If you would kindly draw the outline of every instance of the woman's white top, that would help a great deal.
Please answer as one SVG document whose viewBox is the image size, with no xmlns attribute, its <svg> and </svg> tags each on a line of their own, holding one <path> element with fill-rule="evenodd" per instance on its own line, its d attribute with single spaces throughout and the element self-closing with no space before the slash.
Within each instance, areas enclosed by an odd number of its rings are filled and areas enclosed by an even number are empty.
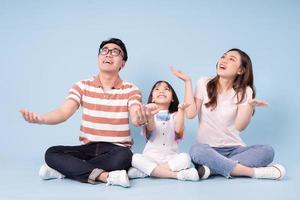
<svg viewBox="0 0 300 200">
<path fill-rule="evenodd" d="M 205 77 L 198 80 L 195 91 L 195 97 L 203 101 L 200 113 L 198 113 L 199 123 L 197 138 L 198 142 L 201 143 L 210 145 L 212 147 L 240 146 L 245 146 L 245 144 L 240 137 L 240 132 L 235 127 L 235 122 L 237 115 L 237 105 L 238 99 L 233 88 L 226 93 L 218 96 L 217 102 L 217 106 L 213 111 L 209 106 L 208 109 L 205 105 L 209 100 L 206 87 L 208 82 L 212 79 L 208 77 Z M 244 98 L 240 105 L 246 105 L 251 98 L 252 100 L 252 89 L 248 86 L 246 89 L 246 93 Z"/>
</svg>

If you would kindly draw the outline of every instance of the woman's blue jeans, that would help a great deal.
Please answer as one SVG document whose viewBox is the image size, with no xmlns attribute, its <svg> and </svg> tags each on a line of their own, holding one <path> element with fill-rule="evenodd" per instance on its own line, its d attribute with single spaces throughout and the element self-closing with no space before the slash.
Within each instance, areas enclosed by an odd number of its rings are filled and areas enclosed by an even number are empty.
<svg viewBox="0 0 300 200">
<path fill-rule="evenodd" d="M 192 146 L 190 150 L 190 155 L 195 166 L 201 165 L 205 165 L 209 167 L 212 174 L 219 174 L 224 176 L 228 178 L 235 167 L 237 163 L 245 166 L 252 167 L 262 167 L 266 166 L 272 162 L 274 157 L 274 151 L 272 147 L 268 145 L 262 145 L 242 146 L 220 147 L 222 148 L 211 147 L 206 144 L 199 144 L 199 143 Z"/>
</svg>

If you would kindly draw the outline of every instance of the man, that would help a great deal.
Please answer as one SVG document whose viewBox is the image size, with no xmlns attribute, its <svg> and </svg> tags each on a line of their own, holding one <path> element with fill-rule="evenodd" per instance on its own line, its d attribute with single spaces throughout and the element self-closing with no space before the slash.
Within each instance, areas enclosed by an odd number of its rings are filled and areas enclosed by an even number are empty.
<svg viewBox="0 0 300 200">
<path fill-rule="evenodd" d="M 125 187 L 130 186 L 126 171 L 131 165 L 132 154 L 130 147 L 132 144 L 129 127 L 129 114 L 133 125 L 139 126 L 147 122 L 148 111 L 141 103 L 141 94 L 138 88 L 133 84 L 123 81 L 119 75 L 119 71 L 124 67 L 128 57 L 126 48 L 123 42 L 115 37 L 101 43 L 98 54 L 98 65 L 100 72 L 97 76 L 77 82 L 70 90 L 66 100 L 63 105 L 55 110 L 44 115 L 40 115 L 36 113 L 22 109 L 20 111 L 25 120 L 31 123 L 44 124 L 57 124 L 65 121 L 71 117 L 80 106 L 83 108 L 80 141 L 84 144 L 77 146 L 57 146 L 51 147 L 46 151 L 45 158 L 46 163 L 41 168 L 39 174 L 42 179 L 60 178 L 64 177 L 87 183 L 94 183 L 98 181 L 105 182 L 109 185 L 119 185 Z"/>
</svg>

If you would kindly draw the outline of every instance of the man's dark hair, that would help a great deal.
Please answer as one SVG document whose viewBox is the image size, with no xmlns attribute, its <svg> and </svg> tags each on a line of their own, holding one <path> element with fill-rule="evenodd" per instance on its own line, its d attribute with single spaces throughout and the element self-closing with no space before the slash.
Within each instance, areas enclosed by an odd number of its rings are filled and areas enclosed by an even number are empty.
<svg viewBox="0 0 300 200">
<path fill-rule="evenodd" d="M 103 46 L 105 46 L 107 44 L 112 43 L 118 45 L 121 49 L 123 53 L 123 60 L 126 61 L 127 61 L 128 57 L 126 47 L 124 43 L 122 42 L 123 41 L 117 38 L 111 38 L 107 40 L 106 40 L 101 43 L 99 48 L 98 55 L 98 57 Z"/>
</svg>

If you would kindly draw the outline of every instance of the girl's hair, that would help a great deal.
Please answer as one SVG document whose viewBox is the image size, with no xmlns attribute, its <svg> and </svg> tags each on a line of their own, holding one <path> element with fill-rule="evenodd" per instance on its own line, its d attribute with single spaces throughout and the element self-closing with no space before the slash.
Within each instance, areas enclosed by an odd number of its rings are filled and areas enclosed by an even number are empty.
<svg viewBox="0 0 300 200">
<path fill-rule="evenodd" d="M 247 85 L 248 86 L 253 90 L 252 98 L 255 98 L 256 93 L 254 85 L 254 80 L 252 67 L 252 63 L 250 57 L 243 51 L 239 49 L 235 48 L 234 48 L 229 50 L 225 53 L 232 51 L 234 51 L 238 52 L 241 58 L 241 65 L 242 71 L 243 73 L 236 76 L 233 83 L 233 88 L 235 91 L 238 98 L 238 100 L 237 104 L 241 103 L 245 97 Z M 217 106 L 217 98 L 218 94 L 217 93 L 219 76 L 217 75 L 207 83 L 207 90 L 209 101 L 210 102 L 205 103 L 206 108 L 211 107 L 211 110 L 214 110 Z"/>
<path fill-rule="evenodd" d="M 174 89 L 173 88 L 167 81 L 161 80 L 159 81 L 157 81 L 153 86 L 150 92 L 148 99 L 148 103 L 153 103 L 152 100 L 152 95 L 153 91 L 155 88 L 157 86 L 162 83 L 168 84 L 166 85 L 170 88 L 172 95 L 172 100 L 168 109 L 169 111 L 169 113 L 173 113 L 177 111 L 178 111 L 178 109 L 179 101 Z"/>
</svg>

